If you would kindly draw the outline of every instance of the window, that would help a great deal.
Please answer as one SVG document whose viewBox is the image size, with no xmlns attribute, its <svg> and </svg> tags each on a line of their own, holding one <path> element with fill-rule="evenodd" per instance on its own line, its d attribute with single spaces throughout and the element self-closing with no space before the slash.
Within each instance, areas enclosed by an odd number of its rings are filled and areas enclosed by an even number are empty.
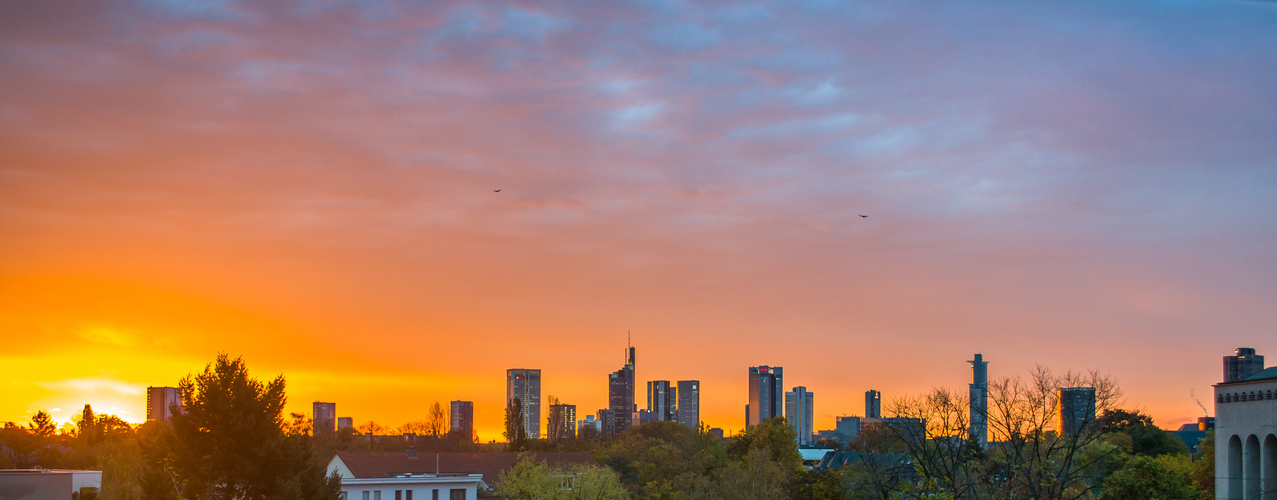
<svg viewBox="0 0 1277 500">
<path fill-rule="evenodd" d="M 370 500 L 370 491 L 364 490 L 366 491 L 362 491 L 362 500 Z"/>
<path fill-rule="evenodd" d="M 382 500 L 381 497 L 381 490 L 374 490 L 373 493 L 373 500 Z"/>
<path fill-rule="evenodd" d="M 439 500 L 439 490 L 437 489 L 433 489 L 432 492 L 432 500 Z"/>
<path fill-rule="evenodd" d="M 339 493 L 339 499 L 342 500 L 348 500 L 348 492 L 343 491 Z"/>
<path fill-rule="evenodd" d="M 405 495 L 405 500 L 412 500 L 412 498 L 413 490 L 409 489 L 411 490 L 406 490 Z"/>
<path fill-rule="evenodd" d="M 449 500 L 466 500 L 466 489 L 449 489 Z"/>
<path fill-rule="evenodd" d="M 403 500 L 403 494 L 402 490 L 395 490 L 395 500 Z"/>
</svg>

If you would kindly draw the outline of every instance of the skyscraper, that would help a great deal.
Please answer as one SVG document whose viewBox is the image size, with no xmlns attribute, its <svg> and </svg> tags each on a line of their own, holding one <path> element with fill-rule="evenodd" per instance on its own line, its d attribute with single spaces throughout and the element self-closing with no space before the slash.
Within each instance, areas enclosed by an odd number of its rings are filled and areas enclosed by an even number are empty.
<svg viewBox="0 0 1277 500">
<path fill-rule="evenodd" d="M 523 425 L 528 439 L 540 439 L 540 413 L 541 369 L 507 369 L 507 405 L 517 398 L 522 402 Z"/>
<path fill-rule="evenodd" d="M 175 405 L 179 408 L 183 407 L 180 396 L 179 389 L 175 387 L 148 387 L 147 392 L 147 420 L 157 420 L 165 422 L 169 422 L 172 415 L 171 407 Z"/>
<path fill-rule="evenodd" d="M 335 432 L 337 423 L 336 410 L 335 411 L 336 404 L 331 402 L 321 402 L 315 401 L 312 407 L 312 433 L 314 436 L 329 435 Z"/>
<path fill-rule="evenodd" d="M 450 432 L 457 432 L 469 439 L 473 436 L 473 402 L 457 400 L 450 402 Z"/>
<path fill-rule="evenodd" d="M 1223 358 L 1224 368 L 1224 383 L 1236 382 L 1244 379 L 1264 369 L 1264 356 L 1255 354 L 1255 348 L 1240 347 L 1236 349 L 1234 356 L 1226 356 Z"/>
<path fill-rule="evenodd" d="M 547 437 L 552 441 L 559 441 L 576 437 L 577 424 L 576 417 L 576 406 L 565 404 L 553 404 L 549 406 L 549 415 L 547 429 Z"/>
<path fill-rule="evenodd" d="M 1077 433 L 1087 426 L 1093 425 L 1096 418 L 1096 392 L 1094 387 L 1072 387 L 1068 388 L 1060 388 L 1057 393 L 1059 410 L 1057 421 L 1057 429 L 1061 435 L 1069 435 Z"/>
<path fill-rule="evenodd" d="M 807 391 L 804 386 L 798 386 L 785 393 L 785 418 L 787 423 L 796 433 L 796 440 L 799 445 L 811 445 L 814 431 L 813 423 L 814 419 L 814 394 Z"/>
<path fill-rule="evenodd" d="M 647 386 L 648 393 L 647 398 L 647 409 L 650 414 L 653 421 L 675 421 L 675 409 L 677 406 L 676 387 L 672 387 L 668 380 L 648 381 Z"/>
<path fill-rule="evenodd" d="M 987 443 L 988 388 L 987 383 L 987 366 L 988 362 L 983 360 L 982 354 L 978 353 L 968 363 L 972 364 L 973 381 L 969 386 L 970 415 L 969 419 L 970 425 L 968 439 L 975 441 L 983 448 Z"/>
<path fill-rule="evenodd" d="M 678 422 L 692 429 L 698 429 L 699 423 L 699 381 L 695 380 L 677 381 L 678 403 Z"/>
<path fill-rule="evenodd" d="M 603 426 L 606 432 L 619 433 L 630 427 L 638 409 L 635 400 L 635 349 L 631 346 L 627 346 L 625 365 L 620 370 L 609 374 L 609 415 L 612 420 L 611 425 L 605 422 Z"/>
<path fill-rule="evenodd" d="M 865 418 L 874 419 L 881 419 L 881 392 L 874 390 L 870 390 L 865 393 Z"/>
<path fill-rule="evenodd" d="M 749 367 L 748 375 L 749 399 L 746 416 L 746 428 L 756 425 L 766 419 L 784 415 L 783 367 L 759 366 Z"/>
</svg>

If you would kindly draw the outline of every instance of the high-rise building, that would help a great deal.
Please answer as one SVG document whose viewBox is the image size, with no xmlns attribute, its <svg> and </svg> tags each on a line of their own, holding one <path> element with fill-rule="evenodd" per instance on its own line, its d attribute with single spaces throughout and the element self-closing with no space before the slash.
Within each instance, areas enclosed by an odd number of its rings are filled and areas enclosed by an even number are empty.
<svg viewBox="0 0 1277 500">
<path fill-rule="evenodd" d="M 1070 387 L 1058 389 L 1058 403 L 1059 411 L 1057 419 L 1057 428 L 1061 435 L 1071 435 L 1077 433 L 1086 427 L 1094 424 L 1096 417 L 1096 390 L 1092 387 Z"/>
<path fill-rule="evenodd" d="M 337 428 L 339 431 L 343 429 L 353 429 L 353 417 L 337 417 Z"/>
<path fill-rule="evenodd" d="M 528 439 L 540 439 L 540 413 L 541 369 L 507 369 L 507 396 L 506 400 L 508 405 L 515 399 L 519 399 L 522 405 L 523 425 Z"/>
<path fill-rule="evenodd" d="M 876 390 L 870 390 L 865 392 L 865 418 L 870 419 L 881 419 L 881 393 Z"/>
<path fill-rule="evenodd" d="M 746 428 L 756 425 L 764 420 L 784 415 L 783 367 L 757 366 L 749 367 L 748 373 L 749 401 L 746 411 Z"/>
<path fill-rule="evenodd" d="M 699 425 L 699 381 L 695 380 L 677 381 L 678 412 L 678 422 L 692 429 L 698 429 Z"/>
<path fill-rule="evenodd" d="M 862 427 L 862 421 L 861 417 L 855 416 L 837 416 L 836 421 L 835 432 L 842 438 L 844 443 L 849 443 L 857 437 Z"/>
<path fill-rule="evenodd" d="M 576 434 L 577 423 L 576 418 L 576 406 L 565 404 L 553 404 L 548 406 L 549 416 L 547 422 L 547 436 L 550 441 L 557 441 L 574 438 Z"/>
<path fill-rule="evenodd" d="M 312 432 L 314 436 L 327 435 L 334 433 L 336 429 L 336 404 L 332 402 L 321 402 L 315 401 L 312 407 Z"/>
<path fill-rule="evenodd" d="M 983 360 L 982 354 L 976 353 L 973 360 L 967 362 L 972 364 L 973 381 L 969 386 L 970 415 L 969 419 L 970 425 L 968 439 L 974 441 L 983 447 L 987 444 L 988 389 L 987 380 L 987 366 L 988 362 Z"/>
<path fill-rule="evenodd" d="M 814 394 L 807 391 L 804 386 L 798 386 L 785 393 L 785 415 L 786 422 L 796 433 L 796 440 L 799 445 L 812 445 L 814 414 Z"/>
<path fill-rule="evenodd" d="M 1261 355 L 1257 355 L 1254 348 L 1240 347 L 1236 349 L 1234 356 L 1226 356 L 1223 358 L 1224 370 L 1224 383 L 1228 383 L 1240 381 L 1264 369 L 1264 357 Z"/>
<path fill-rule="evenodd" d="M 181 409 L 182 405 L 179 389 L 175 387 L 148 387 L 147 392 L 147 420 L 157 420 L 165 422 L 169 422 L 172 415 L 171 407 L 176 406 Z"/>
<path fill-rule="evenodd" d="M 676 417 L 675 408 L 677 408 L 677 386 L 672 387 L 670 381 L 666 380 L 648 381 L 647 386 L 648 393 L 647 398 L 647 409 L 653 421 L 674 421 Z"/>
<path fill-rule="evenodd" d="M 461 434 L 468 439 L 473 436 L 473 401 L 468 401 L 457 400 L 450 402 L 450 426 L 449 431 Z"/>
<path fill-rule="evenodd" d="M 627 345 L 625 365 L 619 370 L 609 374 L 609 404 L 611 424 L 604 423 L 605 432 L 614 433 L 619 433 L 630 427 L 638 410 L 635 400 L 635 348 Z"/>
<path fill-rule="evenodd" d="M 615 412 L 609 408 L 610 409 L 601 409 L 597 411 L 596 421 L 601 434 L 608 435 L 617 433 L 615 426 L 619 420 L 614 415 Z"/>
</svg>

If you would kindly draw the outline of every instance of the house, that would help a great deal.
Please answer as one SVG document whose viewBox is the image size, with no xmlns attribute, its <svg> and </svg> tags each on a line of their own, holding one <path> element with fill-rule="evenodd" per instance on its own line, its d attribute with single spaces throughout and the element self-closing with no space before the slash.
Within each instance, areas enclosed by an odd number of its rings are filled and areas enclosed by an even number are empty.
<svg viewBox="0 0 1277 500">
<path fill-rule="evenodd" d="M 102 471 L 43 469 L 36 469 L 0 469 L 0 498 L 10 500 L 60 498 L 77 498 L 96 494 L 101 487 Z"/>
<path fill-rule="evenodd" d="M 347 500 L 476 500 L 479 487 L 490 490 L 497 488 L 501 473 L 512 468 L 522 454 L 510 452 L 482 453 L 449 452 L 445 453 L 420 453 L 415 449 L 407 449 L 402 452 L 339 452 L 330 461 L 327 470 L 336 472 L 342 479 L 342 497 Z M 547 462 L 552 467 L 565 468 L 576 464 L 598 465 L 588 453 L 529 453 L 535 460 Z"/>
</svg>

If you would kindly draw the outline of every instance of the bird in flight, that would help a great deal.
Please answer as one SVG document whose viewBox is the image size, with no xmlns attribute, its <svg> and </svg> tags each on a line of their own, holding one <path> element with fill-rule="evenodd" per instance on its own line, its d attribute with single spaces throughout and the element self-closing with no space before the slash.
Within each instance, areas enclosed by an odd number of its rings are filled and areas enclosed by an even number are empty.
<svg viewBox="0 0 1277 500">
<path fill-rule="evenodd" d="M 502 190 L 500 189 L 499 189 L 492 190 L 496 193 L 498 193 Z"/>
<path fill-rule="evenodd" d="M 862 218 L 867 218 L 868 216 L 869 215 L 860 214 L 858 215 Z"/>
</svg>

